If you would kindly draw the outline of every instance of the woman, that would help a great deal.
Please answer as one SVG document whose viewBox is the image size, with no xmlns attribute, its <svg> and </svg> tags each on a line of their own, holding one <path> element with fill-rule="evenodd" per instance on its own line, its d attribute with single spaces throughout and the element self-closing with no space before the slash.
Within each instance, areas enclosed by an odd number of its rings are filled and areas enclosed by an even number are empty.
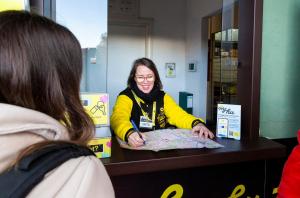
<svg viewBox="0 0 300 198">
<path fill-rule="evenodd" d="M 117 136 L 123 140 L 127 141 L 130 146 L 137 147 L 143 145 L 146 137 L 143 133 L 139 133 L 138 131 L 145 132 L 156 129 L 175 128 L 179 128 L 192 129 L 193 133 L 198 133 L 199 137 L 210 138 L 214 137 L 213 133 L 208 130 L 205 126 L 203 120 L 187 113 L 177 105 L 173 99 L 168 94 L 161 90 L 162 88 L 162 84 L 158 72 L 154 63 L 150 59 L 142 58 L 135 61 L 131 70 L 127 83 L 128 87 L 120 93 L 116 101 L 111 118 L 111 126 Z"/>
<path fill-rule="evenodd" d="M 94 136 L 94 125 L 82 107 L 79 95 L 80 80 L 82 71 L 81 48 L 79 43 L 73 34 L 66 28 L 46 18 L 23 11 L 6 11 L 0 13 L 0 133 L 0 174 L 14 165 L 18 163 L 22 158 L 50 145 L 68 142 L 84 145 Z M 69 160 L 47 174 L 43 180 L 31 190 L 27 197 L 92 197 L 96 195 L 100 197 L 114 197 L 112 185 L 104 167 L 99 159 L 93 156 L 85 156 Z"/>
</svg>

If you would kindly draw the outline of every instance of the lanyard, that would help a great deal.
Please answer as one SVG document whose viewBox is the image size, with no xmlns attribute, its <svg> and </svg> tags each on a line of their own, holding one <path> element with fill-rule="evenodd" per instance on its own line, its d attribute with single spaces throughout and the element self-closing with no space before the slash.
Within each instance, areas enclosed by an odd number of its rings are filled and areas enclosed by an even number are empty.
<svg viewBox="0 0 300 198">
<path fill-rule="evenodd" d="M 137 96 L 134 92 L 134 91 L 131 90 L 133 94 L 135 99 L 141 110 L 143 115 L 144 116 L 150 120 L 149 115 L 148 117 L 148 113 L 145 112 L 142 108 L 140 103 L 142 102 L 140 101 L 145 102 Z M 156 106 L 156 101 L 153 102 L 152 113 L 152 122 L 153 126 L 155 126 L 155 122 Z"/>
</svg>

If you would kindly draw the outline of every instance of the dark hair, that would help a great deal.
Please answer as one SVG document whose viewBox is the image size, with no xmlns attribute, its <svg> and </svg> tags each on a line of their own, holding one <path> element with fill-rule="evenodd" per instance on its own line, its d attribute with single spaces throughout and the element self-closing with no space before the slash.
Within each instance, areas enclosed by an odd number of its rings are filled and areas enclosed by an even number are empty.
<svg viewBox="0 0 300 198">
<path fill-rule="evenodd" d="M 134 62 L 127 81 L 127 86 L 130 88 L 132 88 L 132 86 L 135 82 L 135 80 L 134 80 L 137 68 L 139 66 L 143 65 L 150 69 L 154 73 L 155 77 L 154 87 L 161 89 L 163 88 L 162 83 L 160 79 L 158 71 L 156 67 L 156 66 L 153 61 L 147 58 L 141 58 L 134 61 Z"/>
<path fill-rule="evenodd" d="M 66 28 L 45 17 L 34 14 L 24 11 L 5 11 L 0 13 L 0 102 L 19 106 L 35 110 L 46 114 L 63 123 L 67 128 L 71 141 L 80 144 L 85 144 L 93 137 L 94 131 L 94 126 L 92 120 L 85 112 L 81 103 L 79 94 L 80 90 L 80 82 L 82 71 L 82 56 L 80 44 L 73 34 Z"/>
</svg>

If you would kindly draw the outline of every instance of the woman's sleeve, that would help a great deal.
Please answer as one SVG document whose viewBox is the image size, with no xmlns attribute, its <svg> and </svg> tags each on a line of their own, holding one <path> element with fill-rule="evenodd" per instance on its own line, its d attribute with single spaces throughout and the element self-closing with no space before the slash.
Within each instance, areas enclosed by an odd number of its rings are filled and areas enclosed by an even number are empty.
<svg viewBox="0 0 300 198">
<path fill-rule="evenodd" d="M 111 127 L 116 135 L 123 140 L 125 140 L 126 133 L 133 129 L 131 124 L 130 119 L 133 103 L 131 99 L 128 96 L 124 95 L 119 95 L 117 98 L 111 117 L 110 122 Z"/>
<path fill-rule="evenodd" d="M 168 119 L 168 122 L 172 125 L 174 125 L 179 128 L 190 129 L 196 124 L 200 123 L 199 122 L 203 123 L 205 122 L 201 119 L 189 114 L 185 111 L 179 106 L 176 103 L 172 97 L 167 94 L 165 94 L 164 99 L 164 105 L 165 113 Z"/>
</svg>

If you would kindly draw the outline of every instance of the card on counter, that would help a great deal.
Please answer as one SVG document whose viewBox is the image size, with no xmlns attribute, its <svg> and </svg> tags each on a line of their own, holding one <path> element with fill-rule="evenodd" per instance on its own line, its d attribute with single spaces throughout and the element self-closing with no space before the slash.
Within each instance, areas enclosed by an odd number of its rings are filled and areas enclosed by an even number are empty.
<svg viewBox="0 0 300 198">
<path fill-rule="evenodd" d="M 241 136 L 241 105 L 225 104 L 218 104 L 217 117 L 217 137 L 232 138 L 238 140 L 240 140 Z"/>
</svg>

